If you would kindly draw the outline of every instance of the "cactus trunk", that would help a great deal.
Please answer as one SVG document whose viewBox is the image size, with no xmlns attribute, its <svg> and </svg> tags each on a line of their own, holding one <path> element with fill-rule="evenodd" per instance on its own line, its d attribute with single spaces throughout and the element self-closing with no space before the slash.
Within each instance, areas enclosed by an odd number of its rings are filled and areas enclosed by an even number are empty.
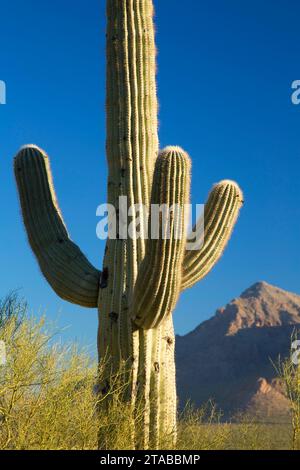
<svg viewBox="0 0 300 470">
<path fill-rule="evenodd" d="M 52 181 L 49 160 L 45 152 L 33 145 L 23 147 L 15 158 L 14 167 L 24 222 L 30 244 L 43 274 L 57 294 L 64 299 L 79 305 L 99 309 L 98 349 L 100 362 L 105 363 L 99 390 L 104 397 L 113 385 L 112 378 L 122 370 L 126 386 L 123 398 L 132 409 L 134 428 L 128 431 L 132 448 L 160 448 L 165 444 L 174 445 L 176 438 L 176 420 L 175 339 L 172 314 L 181 291 L 191 286 L 208 274 L 220 257 L 230 237 L 244 197 L 236 183 L 226 180 L 215 186 L 210 194 L 204 215 L 204 244 L 194 251 L 188 251 L 186 243 L 186 205 L 189 201 L 190 160 L 187 154 L 178 147 L 168 147 L 159 154 L 157 121 L 156 70 L 156 56 L 152 0 L 107 0 L 107 129 L 108 203 L 115 207 L 118 218 L 116 238 L 108 238 L 102 272 L 92 266 L 81 251 L 70 239 L 59 208 Z M 163 221 L 170 229 L 169 237 L 164 237 L 165 224 L 159 225 L 159 236 L 152 240 L 147 219 L 140 205 L 149 209 L 151 221 L 152 204 L 179 207 L 181 211 L 180 223 L 170 210 Z M 131 211 L 126 217 L 131 229 L 130 236 L 124 237 L 122 232 L 120 198 L 124 198 Z M 99 447 L 107 447 L 105 435 L 99 433 Z M 137 410 L 142 410 L 142 416 L 137 416 Z"/>
<path fill-rule="evenodd" d="M 151 0 L 129 0 L 123 1 L 107 0 L 107 156 L 109 168 L 108 187 L 108 202 L 118 209 L 119 196 L 127 196 L 128 207 L 138 204 L 149 206 L 152 188 L 152 177 L 158 152 L 157 109 L 156 83 L 155 78 L 156 66 L 153 18 L 153 6 Z M 112 356 L 114 363 L 113 368 L 117 370 L 122 361 L 131 362 L 130 381 L 132 402 L 137 401 L 144 411 L 144 424 L 139 431 L 139 447 L 147 446 L 150 432 L 154 439 L 152 445 L 157 446 L 160 426 L 164 424 L 171 432 L 175 430 L 176 401 L 174 363 L 174 335 L 171 317 L 167 318 L 158 328 L 146 330 L 137 328 L 132 321 L 130 306 L 140 266 L 145 254 L 145 238 L 133 236 L 127 239 L 108 240 L 103 268 L 103 272 L 108 274 L 106 281 L 100 290 L 99 301 L 99 357 Z M 139 228 L 141 234 L 146 231 L 142 217 Z"/>
</svg>

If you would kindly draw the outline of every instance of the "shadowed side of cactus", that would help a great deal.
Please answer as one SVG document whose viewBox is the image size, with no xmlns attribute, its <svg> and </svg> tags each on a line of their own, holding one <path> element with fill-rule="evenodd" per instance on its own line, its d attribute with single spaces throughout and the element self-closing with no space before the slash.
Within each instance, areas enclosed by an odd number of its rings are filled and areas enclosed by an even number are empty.
<svg viewBox="0 0 300 470">
<path fill-rule="evenodd" d="M 124 397 L 132 406 L 132 413 L 142 409 L 142 415 L 136 416 L 135 427 L 131 433 L 134 448 L 160 447 L 163 439 L 167 434 L 174 443 L 176 436 L 176 395 L 174 351 L 175 343 L 172 314 L 181 291 L 193 285 L 210 271 L 221 255 L 233 229 L 242 201 L 242 194 L 237 184 L 226 180 L 215 186 L 209 196 L 205 211 L 204 245 L 195 251 L 188 251 L 186 243 L 186 206 L 189 202 L 190 158 L 180 147 L 169 147 L 159 153 L 157 124 L 156 65 L 152 0 L 107 0 L 107 129 L 108 203 L 114 206 L 119 215 L 119 198 L 125 196 L 129 207 L 143 204 L 149 211 L 151 220 L 152 204 L 179 207 L 182 217 L 177 218 L 169 211 L 166 224 L 171 228 L 169 237 L 164 237 L 166 221 L 159 219 L 158 238 L 147 238 L 148 226 L 146 219 L 141 216 L 137 230 L 137 211 L 131 211 L 127 221 L 133 228 L 130 238 L 122 238 L 118 232 L 116 239 L 108 238 L 102 272 L 92 266 L 80 250 L 70 239 L 59 208 L 54 190 L 48 156 L 34 145 L 23 147 L 15 158 L 14 167 L 24 222 L 31 247 L 48 282 L 60 297 L 76 304 L 91 308 L 98 307 L 99 313 L 98 347 L 99 359 L 107 358 L 105 373 L 99 387 L 101 393 L 105 395 L 110 388 L 112 375 L 126 363 L 126 393 Z M 105 447 L 105 440 L 99 434 L 99 447 Z"/>
</svg>

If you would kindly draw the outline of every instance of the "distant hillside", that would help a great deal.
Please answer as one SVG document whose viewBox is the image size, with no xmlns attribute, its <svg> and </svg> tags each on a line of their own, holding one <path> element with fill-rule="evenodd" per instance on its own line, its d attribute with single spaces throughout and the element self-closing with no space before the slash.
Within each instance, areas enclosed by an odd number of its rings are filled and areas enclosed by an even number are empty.
<svg viewBox="0 0 300 470">
<path fill-rule="evenodd" d="M 178 390 L 181 406 L 189 399 L 197 405 L 213 398 L 224 411 L 226 416 L 231 416 L 242 410 L 248 410 L 264 417 L 277 420 L 288 414 L 288 404 L 271 362 L 277 360 L 279 355 L 286 357 L 289 352 L 292 332 L 296 328 L 300 330 L 300 296 L 262 282 L 258 282 L 224 307 L 217 310 L 215 316 L 199 325 L 194 331 L 177 339 L 176 353 Z"/>
</svg>

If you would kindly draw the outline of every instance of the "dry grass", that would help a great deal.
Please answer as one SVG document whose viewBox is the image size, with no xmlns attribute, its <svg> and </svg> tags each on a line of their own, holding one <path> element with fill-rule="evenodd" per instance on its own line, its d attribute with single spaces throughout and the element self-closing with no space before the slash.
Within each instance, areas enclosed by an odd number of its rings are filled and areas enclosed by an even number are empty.
<svg viewBox="0 0 300 470">
<path fill-rule="evenodd" d="M 221 413 L 214 403 L 209 402 L 200 409 L 196 410 L 189 406 L 185 410 L 179 420 L 179 437 L 177 445 L 178 449 L 185 450 L 286 450 L 291 449 L 292 435 L 292 427 L 288 424 L 265 424 L 260 422 L 256 422 L 254 417 L 246 414 L 241 414 L 234 417 L 234 421 L 230 422 L 223 422 Z"/>
</svg>

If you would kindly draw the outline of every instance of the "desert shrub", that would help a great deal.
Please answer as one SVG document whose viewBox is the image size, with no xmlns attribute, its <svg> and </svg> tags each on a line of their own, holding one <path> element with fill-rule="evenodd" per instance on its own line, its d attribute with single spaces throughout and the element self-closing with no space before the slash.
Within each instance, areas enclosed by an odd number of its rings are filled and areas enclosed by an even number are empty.
<svg viewBox="0 0 300 470">
<path fill-rule="evenodd" d="M 26 314 L 27 308 L 27 304 L 24 299 L 20 298 L 17 291 L 12 292 L 3 299 L 0 299 L 0 328 L 5 326 L 6 322 L 13 318 L 15 319 L 15 326 L 17 329 Z"/>
<path fill-rule="evenodd" d="M 292 448 L 295 450 L 300 450 L 300 374 L 299 357 L 297 351 L 294 350 L 293 345 L 294 343 L 298 342 L 298 334 L 296 330 L 292 333 L 291 342 L 291 352 L 290 356 L 284 359 L 279 358 L 278 362 L 275 366 L 278 374 L 285 386 L 286 394 L 290 402 L 292 427 Z"/>
<path fill-rule="evenodd" d="M 122 401 L 122 390 L 115 387 L 114 395 L 108 407 L 102 407 L 103 397 L 100 401 L 96 390 L 97 366 L 86 353 L 79 351 L 75 345 L 64 346 L 54 340 L 55 333 L 46 331 L 44 319 L 26 318 L 16 329 L 17 319 L 13 315 L 0 331 L 0 341 L 5 341 L 7 353 L 7 363 L 0 367 L 0 449 L 96 449 L 99 430 L 110 430 L 106 436 L 106 446 L 113 449 L 126 449 L 130 440 L 128 434 L 131 416 L 130 411 Z M 119 431 L 113 433 L 112 428 Z"/>
<path fill-rule="evenodd" d="M 94 412 L 94 401 L 92 385 L 94 381 L 95 370 L 90 364 L 90 360 L 85 354 L 79 354 L 74 346 L 70 347 L 55 345 L 50 345 L 53 335 L 45 331 L 45 319 L 36 320 L 28 317 L 16 330 L 16 318 L 11 318 L 0 332 L 0 339 L 6 343 L 7 362 L 0 370 L 0 418 L 1 422 L 0 449 L 36 449 L 87 448 L 96 445 L 95 435 L 96 429 L 92 416 Z"/>
<path fill-rule="evenodd" d="M 101 448 L 122 450 L 132 449 L 133 425 L 133 409 L 123 398 L 127 391 L 125 376 L 126 368 L 109 378 L 110 386 L 104 397 L 100 398 L 97 392 L 98 377 L 103 378 L 104 365 L 97 366 L 88 353 L 82 351 L 75 345 L 62 345 L 57 337 L 55 328 L 47 325 L 44 318 L 38 319 L 24 315 L 21 322 L 17 315 L 10 314 L 0 328 L 0 340 L 6 343 L 7 361 L 0 369 L 0 449 L 44 450 L 48 449 L 59 450 L 96 449 L 99 443 Z M 285 427 L 278 428 L 256 423 L 243 416 L 231 423 L 222 422 L 222 415 L 213 402 L 209 403 L 196 410 L 190 404 L 179 417 L 177 450 L 254 449 L 288 448 L 278 440 L 279 433 L 289 437 L 289 429 Z M 138 422 L 143 419 L 143 409 L 136 404 L 134 413 Z M 163 436 L 163 448 L 172 448 L 170 436 Z M 293 402 L 295 402 L 295 389 L 291 387 Z"/>
</svg>

